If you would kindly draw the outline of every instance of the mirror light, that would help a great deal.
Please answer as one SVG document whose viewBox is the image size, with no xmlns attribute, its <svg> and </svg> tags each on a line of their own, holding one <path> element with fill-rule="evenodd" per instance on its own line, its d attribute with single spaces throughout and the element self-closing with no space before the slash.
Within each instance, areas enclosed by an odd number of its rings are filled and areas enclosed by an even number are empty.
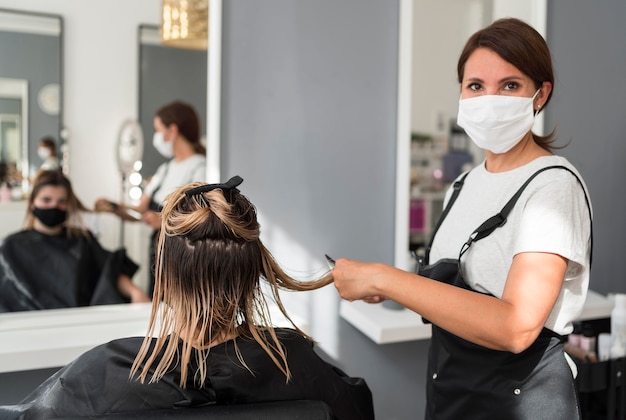
<svg viewBox="0 0 626 420">
<path fill-rule="evenodd" d="M 142 189 L 139 187 L 135 186 L 129 189 L 129 196 L 131 199 L 132 200 L 138 200 L 141 198 L 142 194 Z"/>
<path fill-rule="evenodd" d="M 134 186 L 138 186 L 141 185 L 142 179 L 143 181 L 141 174 L 137 172 L 133 172 L 135 173 L 131 173 L 129 177 L 129 183 Z"/>
<path fill-rule="evenodd" d="M 162 0 L 161 26 L 160 30 L 162 43 L 168 46 L 180 48 L 206 50 L 208 45 L 208 0 Z"/>
</svg>

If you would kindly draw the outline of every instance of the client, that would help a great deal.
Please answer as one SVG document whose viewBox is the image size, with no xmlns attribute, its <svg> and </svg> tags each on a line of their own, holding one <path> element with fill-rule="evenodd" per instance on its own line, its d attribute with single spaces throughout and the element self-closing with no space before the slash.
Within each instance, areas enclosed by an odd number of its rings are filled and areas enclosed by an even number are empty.
<svg viewBox="0 0 626 420">
<path fill-rule="evenodd" d="M 24 229 L 5 238 L 0 248 L 0 312 L 10 312 L 130 302 L 149 302 L 149 297 L 130 280 L 139 267 L 127 257 L 123 249 L 112 252 L 105 250 L 89 230 L 81 225 L 80 212 L 86 210 L 75 195 L 70 182 L 60 171 L 38 171 L 29 199 Z"/>
<path fill-rule="evenodd" d="M 268 304 L 262 289 L 262 279 L 268 286 L 268 293 L 286 318 L 290 320 L 280 300 L 279 289 L 302 291 L 317 289 L 333 282 L 330 273 L 312 282 L 299 282 L 284 272 L 260 240 L 260 229 L 255 208 L 237 188 L 242 179 L 236 176 L 225 184 L 192 183 L 177 189 L 166 198 L 157 248 L 156 280 L 152 312 L 146 337 L 123 338 L 99 346 L 87 352 L 52 376 L 19 405 L 0 408 L 2 418 L 24 416 L 38 418 L 97 415 L 108 413 L 125 413 L 130 416 L 140 410 L 292 400 L 321 400 L 328 404 L 337 419 L 374 419 L 371 391 L 363 379 L 350 377 L 320 358 L 314 349 L 312 339 L 291 322 L 293 328 L 273 328 Z"/>
</svg>

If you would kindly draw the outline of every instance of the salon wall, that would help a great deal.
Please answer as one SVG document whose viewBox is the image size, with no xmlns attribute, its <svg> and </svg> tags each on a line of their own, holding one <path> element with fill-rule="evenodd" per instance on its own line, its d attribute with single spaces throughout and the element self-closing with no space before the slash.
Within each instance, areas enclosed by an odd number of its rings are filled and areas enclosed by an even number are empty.
<svg viewBox="0 0 626 420">
<path fill-rule="evenodd" d="M 320 0 L 315 2 L 239 0 L 224 2 L 223 81 L 222 90 L 222 177 L 240 174 L 244 179 L 241 189 L 257 206 L 261 214 L 263 239 L 281 263 L 300 279 L 325 270 L 324 252 L 334 256 L 393 263 L 395 159 L 398 32 L 398 3 L 373 0 Z M 423 385 L 427 341 L 378 346 L 338 316 L 339 301 L 336 290 L 331 286 L 317 292 L 285 296 L 288 308 L 309 320 L 312 334 L 322 347 L 348 374 L 365 377 L 373 393 L 377 419 L 420 419 L 424 410 Z"/>
<path fill-rule="evenodd" d="M 624 242 L 626 235 L 626 198 L 622 181 L 626 178 L 626 166 L 623 161 L 626 154 L 626 84 L 623 80 L 626 73 L 626 3 L 622 0 L 604 0 L 596 3 L 583 0 L 550 0 L 548 4 L 548 41 L 552 50 L 556 72 L 555 90 L 552 102 L 546 110 L 546 128 L 556 127 L 561 143 L 572 142 L 560 152 L 569 159 L 579 168 L 589 188 L 594 211 L 594 250 L 591 277 L 591 288 L 603 293 L 616 292 L 626 292 L 626 284 L 622 265 Z"/>
</svg>

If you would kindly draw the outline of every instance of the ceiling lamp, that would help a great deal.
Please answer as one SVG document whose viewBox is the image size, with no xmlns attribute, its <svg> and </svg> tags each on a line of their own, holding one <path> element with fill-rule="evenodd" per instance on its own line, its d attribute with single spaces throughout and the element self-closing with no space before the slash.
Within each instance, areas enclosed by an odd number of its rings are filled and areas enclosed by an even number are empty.
<svg viewBox="0 0 626 420">
<path fill-rule="evenodd" d="M 208 4 L 209 0 L 162 0 L 161 28 L 160 29 L 162 43 L 168 46 L 198 50 L 207 49 L 208 41 Z"/>
</svg>

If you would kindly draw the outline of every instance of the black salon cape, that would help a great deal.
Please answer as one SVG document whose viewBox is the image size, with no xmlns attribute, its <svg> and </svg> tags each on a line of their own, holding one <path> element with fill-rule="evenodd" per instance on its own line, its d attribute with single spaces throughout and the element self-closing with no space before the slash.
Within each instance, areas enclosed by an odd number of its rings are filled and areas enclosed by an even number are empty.
<svg viewBox="0 0 626 420">
<path fill-rule="evenodd" d="M 99 304 L 111 304 L 129 302 L 117 291 L 117 283 L 120 273 L 124 273 L 132 277 L 139 267 L 127 257 L 124 248 L 111 253 L 103 248 L 91 232 L 87 231 L 87 236 L 79 235 L 68 237 L 65 232 L 55 236 L 47 235 L 35 230 L 24 230 L 6 237 L 0 248 L 0 312 L 9 312 L 84 306 Z"/>
<path fill-rule="evenodd" d="M 329 405 L 337 419 L 354 419 L 365 420 L 374 418 L 372 396 L 364 379 L 349 377 L 335 367 L 322 360 L 315 352 L 312 343 L 291 329 L 277 329 L 278 336 L 286 351 L 292 380 L 287 384 L 284 375 L 255 340 L 240 338 L 236 339 L 243 358 L 252 373 L 239 362 L 231 340 L 211 348 L 207 361 L 207 385 L 199 390 L 192 382 L 197 366 L 194 352 L 186 389 L 179 387 L 180 367 L 168 372 L 159 382 L 148 384 L 129 379 L 130 369 L 143 339 L 138 337 L 119 339 L 99 346 L 85 353 L 49 378 L 18 405 L 0 407 L 0 419 L 37 419 L 63 417 L 88 416 L 111 413 L 129 413 L 139 410 L 143 410 L 217 404 L 230 404 L 287 400 L 322 400 Z"/>
</svg>

